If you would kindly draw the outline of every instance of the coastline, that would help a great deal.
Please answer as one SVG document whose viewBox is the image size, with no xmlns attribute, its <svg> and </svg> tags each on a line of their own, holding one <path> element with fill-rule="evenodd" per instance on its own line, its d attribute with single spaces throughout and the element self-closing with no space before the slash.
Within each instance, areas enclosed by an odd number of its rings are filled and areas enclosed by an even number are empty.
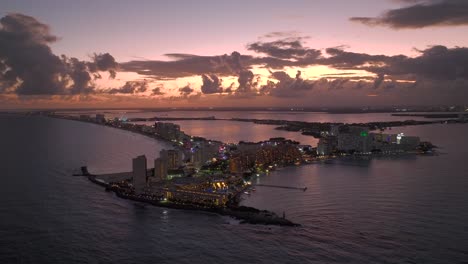
<svg viewBox="0 0 468 264">
<path fill-rule="evenodd" d="M 117 189 L 112 189 L 110 185 L 104 181 L 97 178 L 98 175 L 91 174 L 87 170 L 80 174 L 76 174 L 73 176 L 87 176 L 88 180 L 115 193 L 120 198 L 150 204 L 154 206 L 176 209 L 210 212 L 225 216 L 229 216 L 241 221 L 240 223 L 245 224 L 277 225 L 282 226 L 289 226 L 296 227 L 301 225 L 293 222 L 285 218 L 280 217 L 276 213 L 251 207 L 241 206 L 232 206 L 212 208 L 208 207 L 201 207 L 189 204 L 177 204 L 169 202 L 164 202 L 140 197 L 122 192 Z M 62 116 L 48 116 L 48 117 L 80 122 L 124 130 L 152 138 L 152 139 L 162 141 L 169 144 L 173 144 L 173 142 L 156 135 L 149 133 L 124 127 L 119 127 L 88 121 L 87 120 L 73 119 Z"/>
<path fill-rule="evenodd" d="M 287 226 L 301 226 L 284 218 L 279 217 L 275 213 L 250 207 L 240 206 L 234 205 L 236 206 L 230 205 L 222 207 L 212 207 L 200 206 L 195 204 L 185 203 L 178 203 L 163 201 L 154 197 L 152 199 L 148 198 L 148 195 L 137 195 L 124 189 L 118 188 L 112 188 L 110 183 L 104 181 L 91 174 L 83 172 L 82 176 L 87 176 L 90 181 L 101 186 L 105 187 L 107 191 L 112 191 L 120 198 L 147 203 L 156 206 L 175 209 L 192 210 L 205 211 L 215 213 L 221 215 L 230 216 L 239 220 L 243 223 Z M 148 132 L 141 128 L 145 126 L 135 124 L 106 122 L 105 123 L 97 122 L 90 120 L 85 120 L 78 118 L 69 116 L 49 115 L 47 117 L 76 121 L 115 128 L 124 130 L 146 136 L 156 140 L 165 142 L 170 144 L 177 148 L 178 146 L 172 141 L 164 138 L 154 133 Z M 304 160 L 295 165 L 306 165 L 311 163 Z M 330 157 L 326 159 L 330 161 L 341 157 Z M 209 120 L 217 120 L 211 118 Z"/>
</svg>

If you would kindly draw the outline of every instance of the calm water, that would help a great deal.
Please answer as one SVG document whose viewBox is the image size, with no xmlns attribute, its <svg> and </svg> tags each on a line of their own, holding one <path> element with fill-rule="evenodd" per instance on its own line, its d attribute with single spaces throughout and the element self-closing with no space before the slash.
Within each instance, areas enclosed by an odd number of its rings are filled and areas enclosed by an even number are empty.
<svg viewBox="0 0 468 264">
<path fill-rule="evenodd" d="M 409 156 L 370 160 L 345 160 L 327 164 L 317 164 L 301 167 L 288 167 L 253 180 L 258 183 L 308 187 L 307 192 L 260 187 L 244 200 L 244 204 L 275 211 L 304 226 L 298 228 L 239 225 L 232 219 L 211 214 L 149 207 L 142 208 L 129 201 L 120 199 L 89 182 L 85 178 L 69 176 L 76 167 L 87 164 L 93 172 L 130 171 L 132 157 L 143 153 L 152 158 L 166 145 L 132 133 L 83 123 L 39 117 L 17 117 L 0 115 L 0 147 L 2 187 L 0 194 L 0 263 L 272 263 L 468 263 L 468 175 L 466 163 L 468 152 L 468 125 L 438 125 L 398 128 L 398 132 L 419 136 L 441 147 L 439 156 Z M 253 140 L 268 138 L 274 127 L 243 123 L 219 133 L 226 140 L 242 138 Z M 210 131 L 218 131 L 224 126 L 213 124 Z M 367 120 L 366 115 L 358 115 L 354 118 Z M 329 114 L 330 122 L 337 116 Z"/>
<path fill-rule="evenodd" d="M 120 110 L 110 110 L 105 111 L 105 115 L 112 118 L 116 117 L 120 118 L 122 117 L 131 118 L 140 117 L 144 118 L 159 117 L 185 117 L 209 117 L 214 116 L 217 118 L 224 118 L 229 119 L 233 118 L 256 119 L 276 119 L 292 121 L 321 122 L 352 123 L 386 121 L 422 120 L 435 120 L 422 117 L 410 116 L 392 116 L 391 113 L 379 113 L 357 114 L 329 114 L 325 112 L 307 112 L 285 111 L 199 111 L 182 111 L 178 110 L 163 112 Z M 89 111 L 83 112 L 72 111 L 63 113 L 72 115 L 87 114 L 93 116 L 98 112 L 102 111 Z"/>
</svg>

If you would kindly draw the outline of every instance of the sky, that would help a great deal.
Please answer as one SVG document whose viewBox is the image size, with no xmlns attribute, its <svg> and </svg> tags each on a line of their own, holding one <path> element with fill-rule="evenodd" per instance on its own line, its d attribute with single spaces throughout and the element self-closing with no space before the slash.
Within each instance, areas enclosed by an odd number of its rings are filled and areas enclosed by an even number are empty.
<svg viewBox="0 0 468 264">
<path fill-rule="evenodd" d="M 260 0 L 238 1 L 207 0 L 201 1 L 178 0 L 164 1 L 84 0 L 80 1 L 58 0 L 0 1 L 0 108 L 90 108 L 227 106 L 248 107 L 316 107 L 419 105 L 468 105 L 468 4 L 466 0 L 314 0 L 266 1 Z"/>
</svg>

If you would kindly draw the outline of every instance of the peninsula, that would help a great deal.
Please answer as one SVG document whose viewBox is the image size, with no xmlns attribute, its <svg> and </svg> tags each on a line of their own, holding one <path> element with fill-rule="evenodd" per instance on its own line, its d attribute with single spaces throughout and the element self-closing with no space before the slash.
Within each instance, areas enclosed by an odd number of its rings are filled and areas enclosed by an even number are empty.
<svg viewBox="0 0 468 264">
<path fill-rule="evenodd" d="M 377 128 L 376 123 L 358 124 L 313 123 L 276 120 L 253 120 L 253 122 L 288 126 L 314 126 L 314 136 L 321 138 L 318 145 L 314 147 L 283 138 L 272 138 L 259 142 L 240 142 L 235 145 L 185 134 L 177 124 L 157 121 L 151 126 L 132 123 L 140 119 L 124 120 L 108 119 L 102 114 L 73 116 L 57 115 L 49 112 L 46 116 L 85 122 L 112 127 L 137 133 L 172 144 L 172 149 L 162 149 L 158 158 L 149 166 L 147 158 L 143 155 L 134 158 L 132 162 L 132 171 L 100 175 L 90 174 L 85 166 L 78 175 L 87 176 L 89 180 L 113 192 L 119 197 L 162 207 L 191 210 L 201 210 L 234 217 L 243 223 L 292 226 L 299 225 L 286 219 L 284 211 L 282 217 L 272 212 L 239 205 L 242 194 L 255 190 L 249 179 L 254 176 L 269 172 L 283 166 L 307 164 L 316 161 L 346 156 L 365 155 L 382 155 L 402 153 L 424 153 L 431 152 L 433 147 L 430 142 L 421 142 L 418 137 L 395 134 L 372 133 L 371 128 Z M 299 191 L 306 191 L 306 187 L 292 186 L 275 186 L 282 188 L 295 189 Z M 216 120 L 216 117 L 199 118 L 199 120 Z M 244 120 L 232 119 L 236 121 L 252 122 L 252 120 Z"/>
</svg>

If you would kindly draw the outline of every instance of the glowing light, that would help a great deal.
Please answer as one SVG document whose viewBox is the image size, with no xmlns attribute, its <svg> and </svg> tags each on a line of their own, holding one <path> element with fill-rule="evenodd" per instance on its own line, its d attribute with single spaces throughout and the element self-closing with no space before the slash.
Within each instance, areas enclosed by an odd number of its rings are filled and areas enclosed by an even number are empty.
<svg viewBox="0 0 468 264">
<path fill-rule="evenodd" d="M 404 133 L 400 133 L 398 134 L 397 135 L 397 144 L 400 144 L 401 140 L 404 136 Z"/>
</svg>

